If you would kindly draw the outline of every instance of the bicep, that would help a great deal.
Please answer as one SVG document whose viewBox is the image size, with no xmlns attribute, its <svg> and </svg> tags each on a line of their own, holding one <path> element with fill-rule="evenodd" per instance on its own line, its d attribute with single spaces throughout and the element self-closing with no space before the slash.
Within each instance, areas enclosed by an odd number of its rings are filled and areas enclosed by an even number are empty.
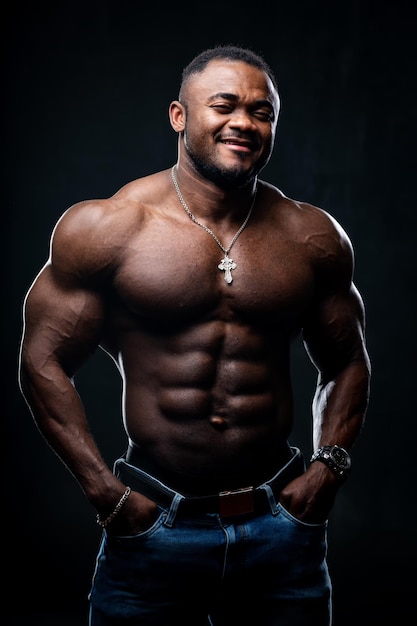
<svg viewBox="0 0 417 626">
<path fill-rule="evenodd" d="M 24 307 L 24 330 L 22 342 L 22 355 L 37 369 L 44 367 L 49 363 L 58 363 L 70 378 L 94 350 L 99 343 L 103 328 L 104 318 L 104 304 L 98 293 L 78 284 L 59 280 L 51 265 L 47 264 L 36 278 L 27 295 Z"/>
<path fill-rule="evenodd" d="M 355 285 L 351 284 L 349 288 L 338 290 L 321 297 L 315 304 L 310 312 L 303 330 L 304 341 L 306 349 L 312 361 L 325 379 L 330 379 L 343 369 L 352 363 L 366 358 L 365 341 L 365 312 L 362 298 Z"/>
</svg>

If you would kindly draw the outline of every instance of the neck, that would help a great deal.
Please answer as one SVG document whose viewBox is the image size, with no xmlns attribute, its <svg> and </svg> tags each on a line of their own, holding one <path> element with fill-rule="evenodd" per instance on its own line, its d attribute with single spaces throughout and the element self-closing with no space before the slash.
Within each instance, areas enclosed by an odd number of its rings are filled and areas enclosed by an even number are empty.
<svg viewBox="0 0 417 626">
<path fill-rule="evenodd" d="M 225 189 L 199 174 L 195 169 L 191 170 L 178 162 L 174 167 L 174 175 L 181 193 L 189 209 L 197 219 L 209 220 L 213 223 L 228 222 L 234 224 L 243 218 L 249 209 L 256 193 L 257 179 L 255 179 L 249 184 L 243 187 L 237 187 L 233 189 Z"/>
</svg>

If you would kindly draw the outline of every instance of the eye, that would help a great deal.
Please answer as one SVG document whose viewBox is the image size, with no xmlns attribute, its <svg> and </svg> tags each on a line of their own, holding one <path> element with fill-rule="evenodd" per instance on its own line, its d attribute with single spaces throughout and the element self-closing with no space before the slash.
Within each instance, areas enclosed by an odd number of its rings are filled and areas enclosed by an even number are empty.
<svg viewBox="0 0 417 626">
<path fill-rule="evenodd" d="M 226 103 L 218 103 L 211 105 L 211 109 L 212 108 L 222 113 L 227 113 L 231 111 L 232 109 L 231 105 Z"/>
<path fill-rule="evenodd" d="M 272 123 L 274 119 L 274 115 L 271 111 L 261 110 L 255 110 L 253 113 L 254 116 L 261 121 L 270 122 Z"/>
</svg>

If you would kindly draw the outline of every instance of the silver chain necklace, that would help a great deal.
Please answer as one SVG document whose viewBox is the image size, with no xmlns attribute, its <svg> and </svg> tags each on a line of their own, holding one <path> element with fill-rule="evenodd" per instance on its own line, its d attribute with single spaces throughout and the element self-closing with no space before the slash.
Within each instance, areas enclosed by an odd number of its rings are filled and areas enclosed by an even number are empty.
<svg viewBox="0 0 417 626">
<path fill-rule="evenodd" d="M 220 270 L 225 272 L 224 277 L 226 283 L 231 284 L 233 280 L 231 272 L 232 270 L 236 269 L 237 265 L 228 255 L 232 247 L 246 226 L 251 215 L 255 202 L 257 190 L 256 187 L 254 193 L 252 202 L 248 213 L 244 221 L 234 236 L 231 242 L 226 249 L 212 230 L 202 223 L 198 221 L 189 208 L 183 197 L 179 187 L 175 173 L 176 166 L 174 165 L 171 170 L 171 177 L 178 197 L 183 207 L 190 218 L 193 222 L 207 232 L 212 237 L 223 252 L 225 256 L 217 266 Z"/>
</svg>

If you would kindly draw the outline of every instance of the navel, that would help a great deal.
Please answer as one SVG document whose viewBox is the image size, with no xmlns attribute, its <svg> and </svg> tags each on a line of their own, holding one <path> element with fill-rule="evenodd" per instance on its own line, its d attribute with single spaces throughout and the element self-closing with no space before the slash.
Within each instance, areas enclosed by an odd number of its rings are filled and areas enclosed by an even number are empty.
<svg viewBox="0 0 417 626">
<path fill-rule="evenodd" d="M 227 427 L 227 423 L 225 419 L 223 417 L 217 416 L 210 416 L 209 420 L 213 427 L 219 430 L 223 430 Z"/>
</svg>

